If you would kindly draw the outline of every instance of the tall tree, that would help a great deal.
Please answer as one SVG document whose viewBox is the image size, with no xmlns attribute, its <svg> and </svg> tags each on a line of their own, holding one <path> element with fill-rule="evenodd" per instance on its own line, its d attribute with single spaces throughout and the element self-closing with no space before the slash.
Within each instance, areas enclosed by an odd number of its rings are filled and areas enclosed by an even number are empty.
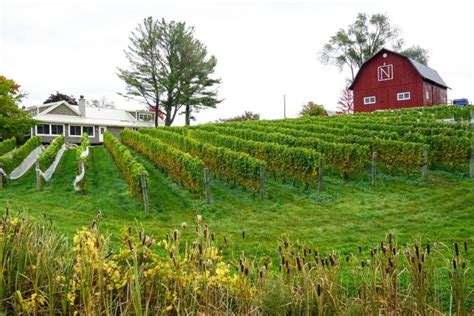
<svg viewBox="0 0 474 316">
<path fill-rule="evenodd" d="M 21 100 L 24 95 L 19 90 L 20 86 L 10 79 L 8 79 L 4 76 L 0 75 L 0 139 L 5 139 L 14 136 L 21 139 L 36 123 L 36 121 L 32 119 L 28 113 L 21 109 L 19 109 L 17 105 Z"/>
<path fill-rule="evenodd" d="M 225 119 L 220 119 L 216 122 L 236 122 L 240 121 L 259 120 L 260 118 L 260 114 L 251 112 L 252 111 L 245 111 L 244 114 L 229 118 Z"/>
<path fill-rule="evenodd" d="M 321 116 L 327 116 L 328 114 L 323 105 L 319 105 L 313 102 L 314 101 L 309 101 L 308 103 L 303 105 L 302 109 L 299 113 L 300 117 Z"/>
<path fill-rule="evenodd" d="M 344 89 L 341 91 L 341 95 L 338 101 L 337 100 L 338 107 L 337 107 L 342 113 L 346 114 L 350 114 L 354 113 L 353 92 L 349 89 L 349 85 L 346 85 Z"/>
<path fill-rule="evenodd" d="M 118 68 L 118 75 L 126 84 L 126 92 L 123 96 L 134 99 L 146 104 L 150 108 L 155 109 L 155 125 L 157 125 L 158 116 L 162 114 L 165 118 L 165 125 L 170 126 L 182 110 L 186 117 L 186 125 L 189 125 L 193 117 L 192 113 L 207 107 L 214 107 L 222 101 L 217 98 L 217 87 L 221 80 L 212 78 L 217 61 L 214 56 L 207 57 L 207 48 L 198 40 L 194 38 L 194 29 L 181 22 L 172 21 L 168 23 L 163 19 L 157 22 L 151 17 L 144 19 L 143 24 L 139 24 L 130 37 L 130 44 L 125 52 L 130 65 L 130 69 Z"/>
<path fill-rule="evenodd" d="M 400 31 L 398 27 L 392 25 L 387 15 L 383 14 L 374 14 L 370 16 L 364 13 L 359 13 L 354 23 L 348 26 L 347 30 L 341 29 L 337 31 L 335 35 L 331 36 L 328 42 L 319 53 L 319 59 L 324 64 L 334 64 L 341 70 L 345 67 L 349 68 L 352 80 L 354 80 L 357 71 L 365 61 L 371 57 L 382 48 L 390 44 L 393 50 L 401 53 L 405 53 L 410 57 L 426 65 L 428 60 L 428 51 L 418 46 L 413 46 L 407 49 L 403 48 L 404 42 L 400 35 Z"/>
<path fill-rule="evenodd" d="M 62 101 L 66 101 L 68 103 L 72 105 L 78 105 L 78 103 L 74 96 L 61 93 L 57 91 L 56 94 L 52 94 L 42 103 L 44 104 Z"/>
</svg>

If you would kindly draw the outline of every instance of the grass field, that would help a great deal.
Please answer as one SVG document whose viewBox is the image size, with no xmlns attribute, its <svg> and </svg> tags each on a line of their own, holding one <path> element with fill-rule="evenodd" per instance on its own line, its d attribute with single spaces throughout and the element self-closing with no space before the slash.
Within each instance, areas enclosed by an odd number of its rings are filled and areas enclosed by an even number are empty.
<svg viewBox="0 0 474 316">
<path fill-rule="evenodd" d="M 35 218 L 47 222 L 50 218 L 57 230 L 70 236 L 83 226 L 89 226 L 100 209 L 102 213 L 101 231 L 113 235 L 112 240 L 117 241 L 120 230 L 129 227 L 138 228 L 143 227 L 148 233 L 160 237 L 187 222 L 192 228 L 196 214 L 200 214 L 218 236 L 225 236 L 232 241 L 235 255 L 243 251 L 248 255 L 277 257 L 277 239 L 287 237 L 310 244 L 324 252 L 335 250 L 343 254 L 357 251 L 358 246 L 365 248 L 377 243 L 388 233 L 394 232 L 399 243 L 422 241 L 474 241 L 474 180 L 437 172 L 431 174 L 426 182 L 413 178 L 380 176 L 377 187 L 370 186 L 368 177 L 344 181 L 336 177 L 325 177 L 324 193 L 319 194 L 313 190 L 303 191 L 290 185 L 268 179 L 268 197 L 263 201 L 238 187 L 213 179 L 211 186 L 212 202 L 209 206 L 169 180 L 148 161 L 139 156 L 150 174 L 149 190 L 151 211 L 146 215 L 137 199 L 128 193 L 128 186 L 122 178 L 109 153 L 102 147 L 93 147 L 86 177 L 88 194 L 83 195 L 74 191 L 72 184 L 75 174 L 75 150 L 68 150 L 51 181 L 45 184 L 41 192 L 35 191 L 35 176 L 33 171 L 0 191 L 0 205 L 9 207 L 14 213 L 23 212 Z M 245 230 L 245 240 L 241 237 Z"/>
</svg>

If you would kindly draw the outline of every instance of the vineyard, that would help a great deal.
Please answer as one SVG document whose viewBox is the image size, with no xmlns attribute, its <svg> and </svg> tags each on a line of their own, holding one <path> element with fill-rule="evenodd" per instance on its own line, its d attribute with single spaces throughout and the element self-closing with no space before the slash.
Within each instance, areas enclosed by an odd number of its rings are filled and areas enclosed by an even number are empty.
<svg viewBox="0 0 474 316">
<path fill-rule="evenodd" d="M 39 155 L 38 165 L 44 171 L 59 162 L 53 176 L 38 189 L 35 185 L 38 173 L 33 169 L 17 180 L 5 181 L 0 193 L 0 203 L 6 211 L 2 221 L 3 269 L 8 272 L 0 285 L 3 294 L 2 309 L 11 313 L 120 313 L 147 314 L 166 309 L 171 313 L 211 313 L 364 314 L 383 311 L 398 314 L 447 313 L 468 314 L 472 309 L 472 263 L 474 183 L 470 177 L 472 170 L 472 132 L 469 127 L 470 112 L 464 108 L 441 107 L 435 108 L 345 116 L 232 123 L 122 131 L 120 138 L 108 132 L 104 136 L 104 146 L 89 146 L 86 134 L 80 145 L 59 155 L 65 138 L 59 137 Z M 0 158 L 0 165 L 9 172 L 40 144 L 35 137 L 20 147 L 13 138 L 0 144 L 2 152 L 10 154 Z M 78 191 L 71 184 L 79 178 Z M 24 277 L 15 280 L 15 270 Z M 67 236 L 56 235 L 53 229 Z"/>
<path fill-rule="evenodd" d="M 472 152 L 473 140 L 468 121 L 470 117 L 469 109 L 452 107 L 436 107 L 428 109 L 416 109 L 390 112 L 316 118 L 311 118 L 201 125 L 193 127 L 178 127 L 151 129 L 142 129 L 137 132 L 123 131 L 122 137 L 126 143 L 142 152 L 147 151 L 150 158 L 157 159 L 150 148 L 156 141 L 170 150 L 187 154 L 201 162 L 218 178 L 237 184 L 251 192 L 263 191 L 266 177 L 271 177 L 285 183 L 289 181 L 306 189 L 321 183 L 322 173 L 335 175 L 348 179 L 371 173 L 373 184 L 378 173 L 394 175 L 401 174 L 409 176 L 426 178 L 429 170 L 440 170 L 468 175 L 472 171 L 474 160 Z M 174 178 L 195 193 L 202 189 L 200 166 L 187 167 L 175 153 L 172 164 L 156 163 L 166 169 Z M 183 175 L 176 177 L 175 164 L 187 168 L 186 172 L 178 172 Z M 446 122 L 450 117 L 452 122 Z"/>
</svg>

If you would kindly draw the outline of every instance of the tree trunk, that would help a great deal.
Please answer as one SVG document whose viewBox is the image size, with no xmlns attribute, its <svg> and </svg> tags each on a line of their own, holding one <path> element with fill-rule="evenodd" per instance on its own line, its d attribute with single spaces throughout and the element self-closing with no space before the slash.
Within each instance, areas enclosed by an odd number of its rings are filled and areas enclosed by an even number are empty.
<svg viewBox="0 0 474 316">
<path fill-rule="evenodd" d="M 156 104 L 155 107 L 155 127 L 158 127 L 158 119 L 159 111 L 158 104 Z"/>
<path fill-rule="evenodd" d="M 191 110 L 191 106 L 187 105 L 186 104 L 185 113 L 185 125 L 188 126 L 190 125 Z"/>
</svg>

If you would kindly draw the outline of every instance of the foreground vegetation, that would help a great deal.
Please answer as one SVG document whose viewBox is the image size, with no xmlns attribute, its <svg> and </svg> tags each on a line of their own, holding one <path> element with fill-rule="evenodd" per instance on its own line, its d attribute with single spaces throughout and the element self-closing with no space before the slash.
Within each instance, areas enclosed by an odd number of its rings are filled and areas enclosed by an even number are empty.
<svg viewBox="0 0 474 316">
<path fill-rule="evenodd" d="M 0 282 L 1 309 L 7 313 L 91 314 L 132 314 L 141 315 L 162 313 L 183 314 L 282 314 L 330 315 L 403 314 L 434 315 L 448 312 L 466 316 L 472 312 L 471 262 L 468 258 L 469 248 L 468 243 L 454 244 L 453 248 L 442 243 L 399 245 L 392 234 L 370 249 L 370 254 L 361 251 L 341 257 L 335 252 L 323 253 L 305 243 L 282 239 L 278 245 L 279 261 L 273 268 L 271 262 L 264 258 L 252 259 L 241 253 L 224 260 L 223 251 L 227 246 L 227 240 L 215 235 L 197 214 L 195 223 L 183 224 L 181 230 L 175 229 L 162 240 L 148 234 L 143 230 L 126 230 L 121 233 L 119 248 L 115 251 L 109 246 L 109 240 L 99 232 L 100 212 L 89 227 L 79 230 L 74 236 L 72 245 L 46 225 L 38 225 L 25 218 L 10 217 L 8 211 L 2 217 L 0 232 L 0 260 L 3 273 Z M 182 231 L 193 231 L 193 239 L 182 238 Z"/>
</svg>

